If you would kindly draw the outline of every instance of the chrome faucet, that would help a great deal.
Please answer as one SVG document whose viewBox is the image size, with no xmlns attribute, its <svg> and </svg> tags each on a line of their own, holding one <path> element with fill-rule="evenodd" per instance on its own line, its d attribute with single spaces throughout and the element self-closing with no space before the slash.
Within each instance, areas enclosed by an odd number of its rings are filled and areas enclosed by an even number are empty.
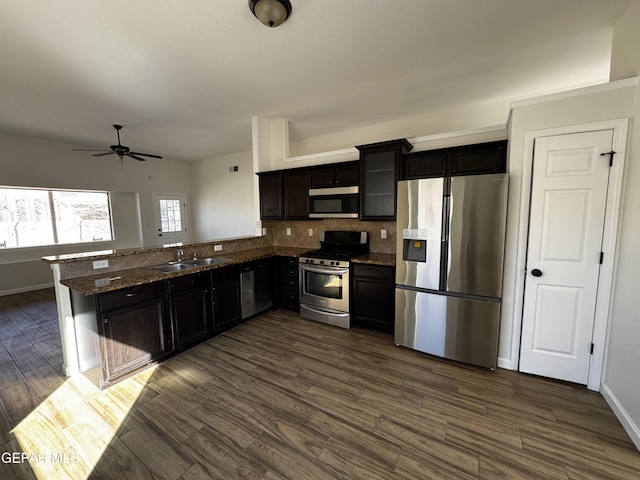
<svg viewBox="0 0 640 480">
<path fill-rule="evenodd" d="M 198 259 L 198 256 L 196 252 L 194 252 L 192 257 L 192 261 L 193 259 L 194 261 Z"/>
<path fill-rule="evenodd" d="M 177 252 L 177 260 L 178 262 L 182 262 L 183 260 L 184 253 L 182 249 L 179 249 Z"/>
</svg>

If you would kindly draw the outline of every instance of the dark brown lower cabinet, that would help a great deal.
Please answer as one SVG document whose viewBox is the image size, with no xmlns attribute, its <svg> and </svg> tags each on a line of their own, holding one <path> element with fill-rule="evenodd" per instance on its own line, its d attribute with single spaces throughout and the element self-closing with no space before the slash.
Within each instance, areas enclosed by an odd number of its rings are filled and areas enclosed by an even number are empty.
<svg viewBox="0 0 640 480">
<path fill-rule="evenodd" d="M 351 297 L 351 316 L 353 325 L 391 333 L 394 331 L 394 268 L 389 266 L 362 264 L 354 264 L 353 269 Z"/>
<path fill-rule="evenodd" d="M 103 373 L 103 383 L 109 384 L 119 377 L 160 358 L 170 351 L 169 333 L 166 327 L 164 316 L 164 298 L 159 298 L 101 314 L 101 353 L 104 359 L 102 363 Z"/>
<path fill-rule="evenodd" d="M 241 321 L 240 292 L 240 265 L 236 265 L 212 270 L 212 279 L 211 290 L 212 294 L 213 316 L 214 332 L 218 333 L 233 327 Z"/>
<path fill-rule="evenodd" d="M 210 281 L 208 272 L 203 272 L 169 280 L 169 303 L 174 341 L 174 348 L 180 349 L 196 343 L 209 336 L 213 333 L 213 322 L 211 308 Z"/>
<path fill-rule="evenodd" d="M 296 311 L 300 310 L 299 293 L 299 261 L 298 257 L 284 257 L 278 257 L 278 306 L 284 308 Z"/>
<path fill-rule="evenodd" d="M 192 346 L 211 336 L 232 328 L 241 322 L 241 287 L 240 276 L 242 265 L 236 264 L 176 277 L 165 280 L 92 296 L 85 296 L 75 291 L 71 291 L 79 369 L 100 388 L 105 388 L 161 359 Z M 285 265 L 290 274 L 285 281 L 288 285 L 287 290 L 293 296 L 288 308 L 296 308 L 297 302 L 297 267 L 298 258 L 287 258 Z M 274 281 L 271 274 L 270 286 Z M 260 264 L 271 260 L 261 260 Z"/>
<path fill-rule="evenodd" d="M 79 369 L 99 387 L 104 388 L 171 353 L 173 346 L 170 323 L 166 311 L 165 282 L 155 282 L 144 285 L 92 296 L 85 296 L 72 291 L 72 302 L 74 313 L 74 323 Z"/>
</svg>

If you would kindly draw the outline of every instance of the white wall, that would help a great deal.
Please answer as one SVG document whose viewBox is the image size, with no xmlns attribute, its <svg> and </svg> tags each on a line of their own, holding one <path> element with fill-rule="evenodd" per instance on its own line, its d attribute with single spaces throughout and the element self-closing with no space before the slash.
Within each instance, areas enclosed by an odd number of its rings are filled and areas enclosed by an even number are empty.
<svg viewBox="0 0 640 480">
<path fill-rule="evenodd" d="M 289 152 L 292 157 L 313 153 L 341 149 L 354 146 L 402 138 L 413 139 L 411 138 L 482 128 L 495 125 L 504 125 L 507 121 L 510 103 L 514 100 L 505 98 L 473 104 L 469 104 L 438 111 L 430 111 L 420 115 L 372 125 L 366 127 L 319 137 L 294 141 L 290 142 Z M 429 148 L 436 148 L 464 144 L 466 140 L 448 140 L 441 144 Z M 297 165 L 278 163 L 278 159 L 274 159 L 273 169 L 284 168 L 290 168 Z M 290 136 L 294 137 L 295 125 L 290 126 Z"/>
<path fill-rule="evenodd" d="M 640 450 L 640 377 L 637 370 L 640 365 L 640 317 L 638 306 L 638 296 L 640 281 L 640 207 L 640 86 L 629 104 L 633 111 L 634 120 L 631 124 L 626 169 L 626 184 L 619 239 L 617 270 L 612 303 L 608 353 L 605 368 L 603 387 L 603 393 L 616 412 Z M 640 0 L 632 0 L 614 28 L 611 76 L 616 79 L 640 75 Z"/>
<path fill-rule="evenodd" d="M 153 245 L 156 239 L 153 215 L 152 192 L 189 194 L 188 169 L 185 163 L 166 160 L 151 160 L 144 162 L 125 160 L 123 166 L 113 157 L 93 157 L 86 152 L 72 152 L 73 148 L 84 147 L 33 137 L 0 133 L 0 185 L 7 186 L 96 190 L 114 192 L 112 200 L 115 240 L 111 242 L 98 242 L 89 244 L 56 246 L 15 250 L 0 250 L 0 294 L 14 293 L 53 284 L 50 267 L 39 259 L 43 256 L 107 249 L 138 247 L 142 245 Z"/>
<path fill-rule="evenodd" d="M 253 186 L 255 176 L 253 167 L 252 152 L 248 151 L 190 163 L 189 168 L 191 196 L 191 241 L 202 241 L 251 236 L 255 234 L 255 222 L 260 218 L 255 218 L 254 203 L 257 201 Z M 238 172 L 229 172 L 232 166 L 238 166 Z"/>
<path fill-rule="evenodd" d="M 470 130 L 506 124 L 510 102 L 514 99 L 498 99 L 490 101 L 451 108 L 446 110 L 430 112 L 389 122 L 374 124 L 365 127 L 307 139 L 284 141 L 295 137 L 295 124 L 285 125 L 286 120 L 261 118 L 253 121 L 254 150 L 258 152 L 260 171 L 267 171 L 301 167 L 358 159 L 358 151 L 334 157 L 298 158 L 351 148 L 359 145 L 396 139 L 428 136 Z M 495 140 L 495 131 L 487 135 L 454 136 L 435 141 L 427 148 L 437 148 Z"/>
</svg>

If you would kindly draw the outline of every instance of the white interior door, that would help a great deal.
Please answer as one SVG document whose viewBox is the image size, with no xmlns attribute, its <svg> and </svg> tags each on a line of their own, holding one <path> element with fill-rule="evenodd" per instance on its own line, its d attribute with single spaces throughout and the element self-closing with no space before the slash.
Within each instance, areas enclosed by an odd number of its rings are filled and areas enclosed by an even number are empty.
<svg viewBox="0 0 640 480">
<path fill-rule="evenodd" d="M 528 246 L 520 359 L 520 371 L 587 385 L 591 355 L 591 348 L 601 256 L 609 174 L 610 151 L 612 147 L 613 131 L 606 130 L 538 138 L 535 142 Z"/>
<path fill-rule="evenodd" d="M 177 243 L 186 243 L 187 239 L 186 212 L 186 196 L 182 194 L 153 194 L 155 219 L 158 245 L 172 244 Z"/>
</svg>

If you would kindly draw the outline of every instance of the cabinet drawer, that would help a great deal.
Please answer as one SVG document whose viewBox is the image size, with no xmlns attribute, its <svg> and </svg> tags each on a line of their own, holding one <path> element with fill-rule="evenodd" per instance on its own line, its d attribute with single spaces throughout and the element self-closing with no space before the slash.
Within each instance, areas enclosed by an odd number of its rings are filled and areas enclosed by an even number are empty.
<svg viewBox="0 0 640 480">
<path fill-rule="evenodd" d="M 284 266 L 280 266 L 279 271 L 279 277 L 282 278 L 293 278 L 297 279 L 299 275 L 299 271 L 298 264 L 294 265 L 296 266 L 290 266 L 286 265 Z"/>
<path fill-rule="evenodd" d="M 209 282 L 209 276 L 207 272 L 201 272 L 174 278 L 169 280 L 168 281 L 170 293 L 175 293 L 183 291 L 201 288 L 206 288 Z"/>
<path fill-rule="evenodd" d="M 164 282 L 156 282 L 103 294 L 99 295 L 99 301 L 100 309 L 104 311 L 131 305 L 156 298 L 164 296 Z"/>
<path fill-rule="evenodd" d="M 300 306 L 299 300 L 299 296 L 296 294 L 283 293 L 280 296 L 280 306 L 284 308 L 295 310 L 299 310 Z"/>
<path fill-rule="evenodd" d="M 278 274 L 279 278 L 293 278 L 297 279 L 299 274 L 299 259 L 296 257 L 279 257 L 278 262 Z"/>
<path fill-rule="evenodd" d="M 393 280 L 394 273 L 393 271 L 393 267 L 387 266 L 367 264 L 354 264 L 353 272 L 354 276 L 369 277 L 391 280 Z"/>
<path fill-rule="evenodd" d="M 292 293 L 297 295 L 299 290 L 299 283 L 297 278 L 282 278 L 279 283 L 282 291 L 285 292 Z"/>
<path fill-rule="evenodd" d="M 278 257 L 278 262 L 281 267 L 287 266 L 288 267 L 293 267 L 297 268 L 299 263 L 299 258 L 297 257 L 287 257 L 282 256 Z"/>
</svg>

